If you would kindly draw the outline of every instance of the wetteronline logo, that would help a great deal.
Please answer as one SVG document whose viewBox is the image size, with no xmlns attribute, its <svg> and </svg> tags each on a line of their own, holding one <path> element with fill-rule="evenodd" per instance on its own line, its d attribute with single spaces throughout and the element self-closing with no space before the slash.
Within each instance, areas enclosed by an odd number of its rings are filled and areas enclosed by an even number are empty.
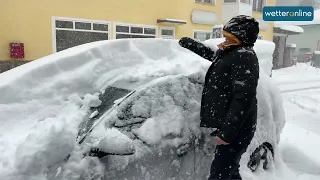
<svg viewBox="0 0 320 180">
<path fill-rule="evenodd" d="M 263 9 L 263 20 L 266 21 L 313 21 L 314 17 L 314 8 L 310 6 L 265 6 Z"/>
</svg>

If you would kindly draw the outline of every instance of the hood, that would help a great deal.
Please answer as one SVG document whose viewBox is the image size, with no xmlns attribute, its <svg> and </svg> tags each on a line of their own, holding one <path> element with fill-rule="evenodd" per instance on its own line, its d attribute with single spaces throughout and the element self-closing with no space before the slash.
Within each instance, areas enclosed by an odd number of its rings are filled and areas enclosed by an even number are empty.
<svg viewBox="0 0 320 180">
<path fill-rule="evenodd" d="M 224 25 L 223 30 L 234 35 L 235 36 L 243 43 L 241 44 L 253 46 L 256 41 L 258 37 L 259 31 L 259 23 L 252 17 L 244 15 L 240 15 L 232 18 L 228 23 Z"/>
</svg>

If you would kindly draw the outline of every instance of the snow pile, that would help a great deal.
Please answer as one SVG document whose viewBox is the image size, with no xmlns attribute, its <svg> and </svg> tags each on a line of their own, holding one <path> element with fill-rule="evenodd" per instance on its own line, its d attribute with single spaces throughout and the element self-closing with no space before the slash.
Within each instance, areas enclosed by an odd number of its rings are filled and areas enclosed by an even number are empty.
<svg viewBox="0 0 320 180">
<path fill-rule="evenodd" d="M 84 105 L 88 107 L 98 107 L 100 106 L 102 102 L 99 99 L 98 94 L 90 95 L 92 94 L 87 94 L 84 96 L 83 105 Z"/>
<path fill-rule="evenodd" d="M 259 60 L 259 64 L 261 69 L 266 73 L 269 75 L 271 75 L 271 73 L 273 65 L 273 60 L 272 62 L 273 57 L 273 53 L 275 48 L 275 44 L 273 42 L 264 40 L 257 40 L 254 46 L 254 49 L 256 53 Z M 219 48 L 216 46 L 224 41 L 224 38 L 220 38 L 218 39 L 211 39 L 204 42 L 204 44 L 213 49 L 216 50 Z"/>
<path fill-rule="evenodd" d="M 83 95 L 87 93 L 92 94 L 98 92 L 107 85 L 120 79 L 127 78 L 133 81 L 137 81 L 149 77 L 180 74 L 191 74 L 195 72 L 206 70 L 211 63 L 203 60 L 198 56 L 179 46 L 177 42 L 172 40 L 148 39 L 135 39 L 133 40 L 116 40 L 96 42 L 79 46 L 42 58 L 1 74 L 0 88 L 0 92 L 6 94 L 15 94 L 15 96 L 6 96 L 0 99 L 0 103 L 18 102 L 25 101 L 42 97 L 50 97 L 75 93 Z M 104 49 L 108 49 L 107 53 Z"/>
<path fill-rule="evenodd" d="M 177 148 L 181 143 L 188 142 L 192 131 L 194 135 L 199 127 L 199 111 L 202 88 L 201 84 L 197 84 L 191 83 L 187 77 L 169 76 L 152 81 L 148 88 L 140 90 L 128 100 L 122 103 L 119 107 L 115 109 L 117 116 L 108 116 L 105 120 L 107 124 L 113 124 L 117 127 L 124 128 L 127 134 L 132 137 L 136 136 L 145 143 L 152 145 L 156 145 L 160 143 L 166 143 L 167 137 L 169 142 L 171 139 Z M 100 127 L 93 131 L 93 135 L 96 131 L 100 131 Z M 204 77 L 204 72 L 202 75 L 202 81 Z M 104 127 L 106 125 L 100 124 Z"/>
<path fill-rule="evenodd" d="M 101 151 L 113 154 L 131 154 L 135 152 L 134 146 L 132 140 L 118 130 L 114 128 L 107 128 L 109 129 L 105 129 L 102 131 L 103 135 L 102 137 L 100 133 L 97 134 L 93 132 L 90 136 L 97 139 L 97 141 L 93 143 L 93 148 L 99 148 Z"/>
<path fill-rule="evenodd" d="M 91 106 L 86 106 L 89 104 L 95 104 L 97 98 L 91 98 L 95 96 L 86 96 L 82 101 L 81 108 L 79 105 L 81 98 L 76 98 L 73 94 L 68 101 L 64 102 L 65 107 L 54 117 L 49 117 L 41 121 L 33 128 L 31 130 L 25 140 L 18 145 L 15 154 L 14 163 L 16 175 L 28 175 L 31 177 L 41 177 L 47 170 L 47 168 L 64 159 L 68 154 L 72 152 L 76 145 L 76 140 L 78 132 L 78 126 L 86 112 Z M 10 172 L 7 176 L 11 176 Z"/>
<path fill-rule="evenodd" d="M 63 164 L 60 163 L 55 166 L 59 166 L 57 170 L 58 171 L 49 171 L 45 178 L 43 179 L 70 180 L 88 179 L 93 180 L 100 180 L 104 177 L 105 171 L 105 169 L 103 165 L 100 161 L 99 159 L 92 157 L 83 157 L 83 150 L 78 146 L 76 146 L 70 157 L 68 161 Z M 88 149 L 90 147 L 86 147 L 88 151 Z"/>
<path fill-rule="evenodd" d="M 43 173 L 48 166 L 52 165 L 58 161 L 66 157 L 63 156 L 72 151 L 74 147 L 77 133 L 76 128 L 72 128 L 68 127 L 68 123 L 73 126 L 77 123 L 73 122 L 66 123 L 66 120 L 49 118 L 44 121 L 39 123 L 34 131 L 35 132 L 30 133 L 24 142 L 19 145 L 16 152 L 16 158 L 15 162 L 18 172 L 23 173 L 38 174 Z M 78 118 L 82 116 L 78 116 Z"/>
</svg>

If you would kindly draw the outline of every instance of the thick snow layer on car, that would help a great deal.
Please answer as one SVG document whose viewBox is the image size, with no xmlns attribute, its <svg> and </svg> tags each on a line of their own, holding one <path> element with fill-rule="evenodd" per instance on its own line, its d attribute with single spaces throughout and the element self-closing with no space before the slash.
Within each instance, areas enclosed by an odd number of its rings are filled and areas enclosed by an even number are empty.
<svg viewBox="0 0 320 180">
<path fill-rule="evenodd" d="M 40 59 L 6 72 L 0 75 L 0 94 L 6 94 L 0 100 L 0 145 L 0 179 L 46 179 L 46 168 L 53 166 L 55 162 L 71 153 L 71 157 L 67 163 L 62 166 L 59 174 L 67 179 L 72 179 L 94 177 L 101 177 L 104 173 L 104 166 L 94 158 L 82 158 L 81 150 L 76 143 L 77 128 L 81 120 L 89 108 L 98 106 L 101 102 L 96 98 L 98 93 L 107 86 L 120 79 L 125 79 L 132 82 L 143 81 L 149 78 L 162 77 L 152 83 L 163 83 L 163 89 L 154 87 L 153 91 L 145 92 L 145 96 L 140 97 L 131 108 L 131 113 L 137 116 L 148 117 L 147 122 L 133 131 L 135 136 L 139 136 L 142 140 L 150 144 L 159 144 L 159 137 L 168 137 L 167 143 L 178 146 L 189 140 L 189 133 L 198 131 L 197 123 L 199 107 L 199 102 L 195 101 L 193 97 L 200 96 L 200 90 L 191 97 L 187 97 L 186 91 L 194 91 L 198 86 L 190 87 L 188 82 L 183 80 L 178 82 L 163 76 L 180 75 L 196 79 L 202 83 L 206 71 L 211 63 L 180 47 L 176 41 L 152 39 L 134 39 L 132 40 L 117 40 L 97 42 L 76 47 Z M 273 89 L 272 82 L 268 75 L 261 72 L 258 94 L 259 106 L 259 118 L 265 118 L 269 120 L 259 123 L 270 123 L 275 132 L 280 132 L 284 124 L 284 119 L 281 107 L 281 98 L 277 89 Z M 146 156 L 150 150 L 140 141 L 133 142 L 138 149 L 134 156 L 130 156 L 123 158 L 116 157 L 110 158 L 112 166 L 127 165 L 139 156 Z M 274 133 L 261 128 L 261 133 L 256 135 L 270 140 L 275 144 L 279 141 L 279 137 L 274 137 Z M 115 113 L 109 116 L 118 125 L 125 123 L 116 120 Z M 250 146 L 250 152 L 259 142 L 253 141 Z M 160 104 L 153 104 L 155 98 L 163 99 Z M 248 169 L 243 165 L 241 173 L 248 173 Z M 152 127 L 156 128 L 156 132 L 148 132 L 147 129 Z M 258 45 L 254 47 L 265 51 L 266 47 Z M 138 117 L 126 122 L 130 123 L 139 121 Z M 95 132 L 99 130 L 105 130 L 105 126 L 98 126 Z M 272 62 L 272 58 L 268 59 L 258 58 L 262 60 Z M 183 135 L 179 138 L 171 138 L 178 134 Z M 177 165 L 177 161 L 173 160 L 168 162 Z M 248 154 L 243 157 L 243 161 L 248 158 Z M 266 57 L 270 57 L 270 52 L 266 53 Z M 187 99 L 184 101 L 176 101 L 179 99 Z M 133 134 L 127 133 L 128 138 Z M 189 121 L 182 121 L 185 117 Z M 166 88 L 169 83 L 171 88 Z"/>
<path fill-rule="evenodd" d="M 142 142 L 153 146 L 156 145 L 168 146 L 180 148 L 186 144 L 190 144 L 192 134 L 199 134 L 199 121 L 200 103 L 202 88 L 201 84 L 205 81 L 203 74 L 195 74 L 187 78 L 172 76 L 157 79 L 150 84 L 148 88 L 137 91 L 137 95 L 130 100 L 125 101 L 122 105 L 115 109 L 117 115 L 113 115 L 105 118 L 105 124 L 101 124 L 97 129 L 93 130 L 94 135 L 96 131 L 100 132 L 104 127 L 108 127 L 110 124 L 114 124 L 118 127 L 125 127 L 124 134 L 128 134 L 129 137 L 134 138 L 137 136 Z M 282 98 L 279 91 L 268 75 L 262 72 L 258 88 L 258 124 L 254 139 L 251 143 L 247 151 L 242 158 L 242 164 L 245 165 L 248 161 L 251 154 L 258 146 L 264 142 L 270 142 L 275 149 L 280 139 L 280 134 L 285 124 L 284 111 L 282 107 Z M 115 168 L 111 162 L 107 166 L 108 171 L 114 171 L 120 167 L 120 171 L 126 171 L 131 163 L 142 161 L 149 153 L 137 153 L 134 158 L 130 157 L 122 157 L 122 161 L 119 162 Z M 108 179 L 114 179 L 121 178 L 112 174 L 107 174 Z"/>
<path fill-rule="evenodd" d="M 126 100 L 119 106 L 115 110 L 117 115 L 109 116 L 105 118 L 105 123 L 109 124 L 113 124 L 117 127 L 130 127 L 126 129 L 132 138 L 134 133 L 140 139 L 146 143 L 152 145 L 163 143 L 167 140 L 174 140 L 170 143 L 177 147 L 179 147 L 183 143 L 188 142 L 192 132 L 197 134 L 199 130 L 199 121 L 200 101 L 202 89 L 202 85 L 197 83 L 191 83 L 186 76 L 168 76 L 154 80 L 150 83 L 147 89 L 143 88 L 137 91 L 130 101 Z M 195 78 L 195 81 L 203 82 L 204 76 L 199 73 L 200 77 L 193 75 L 188 78 Z M 93 130 L 93 135 L 97 131 L 103 128 L 97 128 L 97 130 Z M 100 125 L 104 127 L 109 126 L 102 123 Z"/>
<path fill-rule="evenodd" d="M 273 65 L 273 60 L 272 62 L 273 57 L 273 53 L 275 49 L 275 45 L 273 42 L 264 40 L 257 40 L 255 44 L 254 45 L 254 49 L 257 55 L 259 60 L 259 64 L 261 69 L 262 70 L 269 75 L 271 75 L 271 73 Z M 224 38 L 220 38 L 218 39 L 211 39 L 204 42 L 205 45 L 215 50 L 216 50 L 219 48 L 216 46 L 224 41 Z"/>
<path fill-rule="evenodd" d="M 99 150 L 110 153 L 115 154 L 129 154 L 134 153 L 134 146 L 132 140 L 128 137 L 120 132 L 118 129 L 114 128 L 109 128 L 105 129 L 105 127 L 102 131 L 102 132 L 97 134 L 94 133 L 94 132 L 89 135 L 93 138 L 96 137 L 96 141 L 93 144 L 93 148 L 99 148 Z M 101 133 L 104 134 L 101 137 Z"/>
<path fill-rule="evenodd" d="M 275 156 L 278 156 L 277 151 L 277 145 L 280 140 L 280 135 L 285 124 L 285 116 L 283 106 L 282 97 L 280 91 L 275 84 L 276 83 L 264 73 L 260 73 L 260 78 L 257 91 L 258 107 L 258 114 L 257 129 L 254 138 L 248 148 L 247 153 L 243 155 L 242 159 L 241 159 L 243 163 L 248 161 L 251 154 L 259 144 L 262 144 L 261 140 L 266 139 L 265 143 L 266 142 L 270 142 L 275 149 Z"/>
<path fill-rule="evenodd" d="M 5 95 L 0 98 L 0 137 L 1 151 L 0 175 L 9 176 L 14 171 L 19 174 L 21 169 L 31 168 L 36 163 L 42 163 L 36 167 L 52 165 L 50 159 L 59 158 L 55 154 L 47 156 L 50 144 L 61 143 L 56 147 L 60 147 L 61 156 L 66 155 L 74 144 L 66 147 L 65 143 L 76 142 L 75 138 L 80 120 L 88 110 L 88 106 L 97 106 L 101 102 L 94 96 L 107 86 L 120 79 L 126 79 L 132 82 L 143 81 L 147 79 L 179 74 L 186 75 L 197 73 L 204 74 L 211 63 L 203 59 L 178 45 L 177 41 L 169 40 L 140 39 L 122 40 L 96 42 L 76 47 L 48 56 L 0 74 L 0 94 Z M 39 140 L 30 137 L 40 134 L 37 127 L 41 121 L 61 123 L 73 125 L 64 126 L 62 130 L 53 130 L 51 135 L 43 135 Z M 40 174 L 42 169 L 31 171 L 30 176 Z M 54 124 L 45 122 L 42 126 L 51 129 Z M 37 155 L 43 161 L 37 162 Z M 21 153 L 21 158 L 14 158 Z M 55 138 L 61 140 L 56 142 Z M 74 141 L 70 141 L 73 137 Z"/>
</svg>

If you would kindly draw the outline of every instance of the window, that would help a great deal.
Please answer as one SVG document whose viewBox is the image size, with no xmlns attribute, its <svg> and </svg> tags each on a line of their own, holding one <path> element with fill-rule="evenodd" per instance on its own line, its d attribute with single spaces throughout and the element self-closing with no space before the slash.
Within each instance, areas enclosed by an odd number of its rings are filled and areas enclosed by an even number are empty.
<svg viewBox="0 0 320 180">
<path fill-rule="evenodd" d="M 251 4 L 250 1 L 252 0 L 240 0 L 241 3 L 250 4 Z"/>
<path fill-rule="evenodd" d="M 258 39 L 263 40 L 263 36 L 262 35 L 258 35 Z"/>
<path fill-rule="evenodd" d="M 300 48 L 299 51 L 302 52 L 311 52 L 311 48 Z"/>
<path fill-rule="evenodd" d="M 175 39 L 175 33 L 174 28 L 160 28 L 160 37 L 164 39 Z"/>
<path fill-rule="evenodd" d="M 202 3 L 211 4 L 215 4 L 215 0 L 195 0 L 195 2 Z"/>
<path fill-rule="evenodd" d="M 253 0 L 253 6 L 252 4 L 253 11 L 257 11 L 262 12 L 263 7 L 266 5 L 266 0 Z"/>
<path fill-rule="evenodd" d="M 212 32 L 208 31 L 194 31 L 194 39 L 196 39 L 200 41 L 204 41 L 212 38 Z"/>
<path fill-rule="evenodd" d="M 115 31 L 115 38 L 118 39 L 137 38 L 156 38 L 156 27 L 146 27 L 139 25 L 120 24 L 116 24 Z"/>
<path fill-rule="evenodd" d="M 212 38 L 222 38 L 223 36 L 223 27 L 214 27 L 213 30 L 213 34 Z"/>
<path fill-rule="evenodd" d="M 224 3 L 236 3 L 238 1 L 236 0 L 224 0 Z"/>
<path fill-rule="evenodd" d="M 72 47 L 96 41 L 105 40 L 109 39 L 109 22 L 100 21 L 84 20 L 79 19 L 59 18 L 53 18 L 53 22 L 54 26 L 53 28 L 54 38 L 54 52 L 58 52 Z"/>
</svg>

